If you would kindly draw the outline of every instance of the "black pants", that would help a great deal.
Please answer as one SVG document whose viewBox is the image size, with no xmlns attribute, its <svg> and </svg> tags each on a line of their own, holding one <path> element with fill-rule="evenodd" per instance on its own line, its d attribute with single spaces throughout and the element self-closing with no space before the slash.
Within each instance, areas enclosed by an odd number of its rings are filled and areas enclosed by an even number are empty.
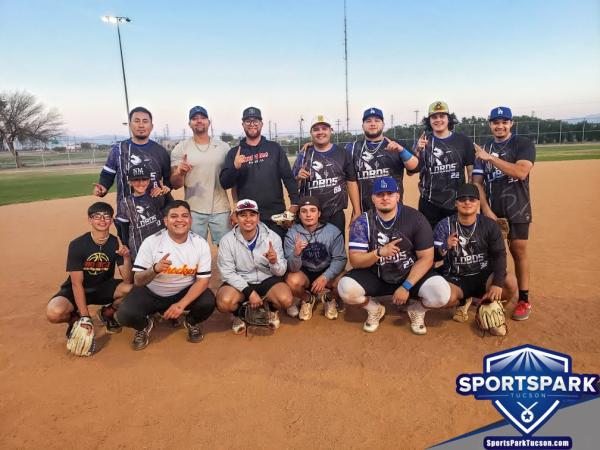
<svg viewBox="0 0 600 450">
<path fill-rule="evenodd" d="M 452 209 L 447 209 L 436 205 L 421 197 L 420 196 L 418 210 L 425 216 L 430 225 L 433 231 L 438 222 L 455 213 L 456 211 Z"/>
<path fill-rule="evenodd" d="M 130 225 L 129 222 L 122 222 L 118 220 L 114 220 L 114 224 L 117 231 L 117 234 L 121 241 L 124 245 L 128 245 L 129 239 L 129 229 Z"/>
<path fill-rule="evenodd" d="M 344 210 L 341 210 L 326 218 L 321 218 L 321 222 L 330 223 L 334 225 L 341 231 L 345 241 L 345 214 Z"/>
<path fill-rule="evenodd" d="M 146 317 L 157 312 L 162 313 L 168 309 L 171 305 L 183 298 L 189 289 L 189 287 L 170 297 L 161 297 L 154 293 L 145 287 L 134 287 L 131 292 L 127 295 L 121 304 L 116 314 L 117 321 L 123 326 L 134 328 L 139 331 L 144 329 L 147 325 L 147 321 Z M 186 320 L 192 325 L 207 320 L 213 312 L 216 306 L 216 300 L 214 295 L 211 290 L 207 289 L 185 309 L 190 312 Z"/>
<path fill-rule="evenodd" d="M 274 222 L 268 219 L 261 219 L 262 222 L 270 229 L 280 236 L 283 245 L 287 231 L 288 230 L 278 225 Z"/>
</svg>

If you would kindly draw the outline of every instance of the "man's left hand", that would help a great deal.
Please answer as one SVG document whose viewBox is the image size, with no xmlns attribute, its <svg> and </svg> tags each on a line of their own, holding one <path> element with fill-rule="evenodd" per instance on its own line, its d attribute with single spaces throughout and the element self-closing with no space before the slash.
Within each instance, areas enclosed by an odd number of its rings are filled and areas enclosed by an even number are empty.
<svg viewBox="0 0 600 450">
<path fill-rule="evenodd" d="M 326 287 L 328 281 L 326 277 L 324 275 L 320 275 L 312 284 L 311 288 L 311 292 L 314 294 L 318 294 L 323 292 L 323 291 Z"/>
<path fill-rule="evenodd" d="M 180 304 L 178 302 L 173 304 L 163 313 L 163 318 L 168 319 L 175 319 L 179 318 L 184 311 L 184 307 Z"/>
<path fill-rule="evenodd" d="M 498 286 L 492 285 L 491 285 L 489 289 L 484 295 L 481 300 L 488 300 L 492 301 L 497 300 L 501 300 L 502 296 L 502 288 Z"/>
<path fill-rule="evenodd" d="M 396 289 L 393 295 L 393 303 L 397 305 L 402 305 L 406 303 L 408 301 L 409 297 L 409 291 L 402 287 L 398 287 L 400 288 Z"/>
</svg>

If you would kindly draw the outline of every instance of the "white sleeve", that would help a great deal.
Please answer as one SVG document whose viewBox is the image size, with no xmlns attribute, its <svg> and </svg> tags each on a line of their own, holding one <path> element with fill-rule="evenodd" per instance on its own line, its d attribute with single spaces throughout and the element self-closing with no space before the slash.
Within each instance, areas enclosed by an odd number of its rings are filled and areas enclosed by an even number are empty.
<svg viewBox="0 0 600 450">
<path fill-rule="evenodd" d="M 202 239 L 198 247 L 199 257 L 198 267 L 196 277 L 199 278 L 211 278 L 211 253 L 210 248 L 207 242 Z"/>
<path fill-rule="evenodd" d="M 153 255 L 153 251 L 155 239 L 151 236 L 143 240 L 138 252 L 135 261 L 133 265 L 133 271 L 142 271 L 146 270 L 151 267 L 154 263 Z"/>
</svg>

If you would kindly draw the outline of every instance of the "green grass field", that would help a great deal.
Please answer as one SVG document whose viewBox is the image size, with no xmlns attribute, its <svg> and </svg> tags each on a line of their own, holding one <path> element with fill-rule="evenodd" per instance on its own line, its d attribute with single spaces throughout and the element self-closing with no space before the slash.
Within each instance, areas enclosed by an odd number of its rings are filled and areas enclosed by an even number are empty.
<svg viewBox="0 0 600 450">
<path fill-rule="evenodd" d="M 41 200 L 89 195 L 92 190 L 92 184 L 98 180 L 99 167 L 94 169 L 87 169 L 90 173 L 76 173 L 84 169 L 79 169 L 47 171 L 39 171 L 31 170 L 24 172 L 8 171 L 0 173 L 0 205 L 31 202 Z M 550 161 L 579 160 L 588 159 L 600 159 L 600 143 L 593 144 L 537 146 L 537 162 Z M 292 165 L 296 157 L 290 157 Z"/>
</svg>

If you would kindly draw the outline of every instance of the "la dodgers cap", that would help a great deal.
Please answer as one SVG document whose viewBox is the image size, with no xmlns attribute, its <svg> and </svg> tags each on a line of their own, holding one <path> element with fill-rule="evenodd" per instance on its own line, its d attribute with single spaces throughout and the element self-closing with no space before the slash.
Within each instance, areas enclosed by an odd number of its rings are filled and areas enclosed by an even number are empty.
<svg viewBox="0 0 600 450">
<path fill-rule="evenodd" d="M 253 200 L 249 199 L 243 199 L 237 202 L 235 212 L 238 213 L 242 211 L 249 210 L 258 213 L 259 211 L 257 203 Z"/>
<path fill-rule="evenodd" d="M 200 106 L 195 106 L 190 109 L 189 114 L 189 120 L 191 120 L 195 115 L 200 114 L 201 114 L 207 118 L 209 117 L 207 111 L 204 107 Z"/>
<path fill-rule="evenodd" d="M 457 189 L 456 199 L 457 198 L 458 199 L 466 197 L 473 197 L 478 199 L 480 198 L 479 189 L 473 184 L 469 183 L 465 183 Z"/>
<path fill-rule="evenodd" d="M 261 110 L 255 107 L 252 106 L 247 108 L 243 111 L 242 120 L 250 119 L 254 118 L 255 119 L 262 120 Z"/>
<path fill-rule="evenodd" d="M 446 103 L 442 101 L 435 101 L 429 106 L 428 111 L 428 117 L 432 116 L 431 115 L 440 113 L 449 114 L 449 109 L 447 103 Z"/>
<path fill-rule="evenodd" d="M 363 114 L 363 119 L 362 117 L 363 122 L 370 117 L 377 117 L 383 121 L 384 119 L 383 113 L 382 110 L 374 107 L 365 110 Z"/>
<path fill-rule="evenodd" d="M 489 118 L 490 122 L 491 121 L 498 119 L 503 119 L 512 120 L 513 116 L 512 117 L 512 112 L 510 108 L 502 106 L 498 106 L 491 110 Z"/>
<path fill-rule="evenodd" d="M 304 206 L 316 206 L 321 211 L 321 207 L 320 202 L 318 198 L 314 196 L 305 196 L 300 199 L 299 206 L 301 208 Z"/>
<path fill-rule="evenodd" d="M 373 187 L 372 193 L 377 194 L 387 192 L 398 192 L 398 187 L 395 179 L 390 177 L 380 177 L 375 180 Z"/>
</svg>

